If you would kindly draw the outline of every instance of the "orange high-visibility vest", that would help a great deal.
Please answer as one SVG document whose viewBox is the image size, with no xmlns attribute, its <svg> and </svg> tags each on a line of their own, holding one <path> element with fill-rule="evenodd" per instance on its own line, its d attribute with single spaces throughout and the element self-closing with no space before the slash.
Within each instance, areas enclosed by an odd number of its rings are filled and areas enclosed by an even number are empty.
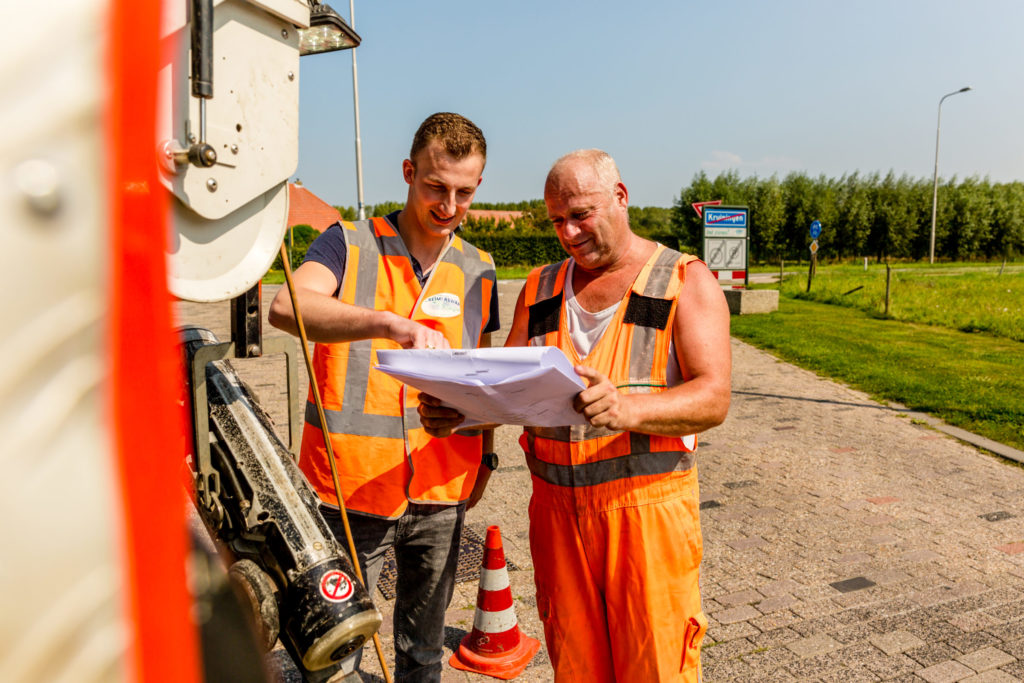
<svg viewBox="0 0 1024 683">
<path fill-rule="evenodd" d="M 563 293 L 569 260 L 535 269 L 528 277 L 525 287 L 525 303 L 529 312 L 528 335 L 531 346 L 556 346 L 574 363 L 590 366 L 607 375 L 612 383 L 627 393 L 653 393 L 666 390 L 666 372 L 678 294 L 682 286 L 687 262 L 697 259 L 659 245 L 642 269 L 621 302 L 609 326 L 586 358 L 579 357 L 567 331 Z M 681 438 L 609 430 L 584 424 L 551 428 L 527 427 L 521 440 L 532 475 L 549 484 L 566 487 L 587 487 L 594 495 L 615 497 L 694 467 L 696 439 L 693 435 Z"/>
<path fill-rule="evenodd" d="M 346 508 L 363 513 L 393 519 L 403 514 L 408 502 L 455 504 L 469 498 L 481 460 L 481 435 L 456 434 L 444 439 L 431 438 L 423 429 L 417 411 L 419 391 L 375 369 L 377 350 L 401 348 L 390 339 L 370 339 L 346 343 L 320 343 L 315 346 L 313 366 L 322 399 Z M 496 275 L 491 257 L 454 235 L 422 288 L 414 272 L 411 257 L 400 235 L 385 218 L 340 223 L 347 245 L 346 269 L 337 298 L 346 303 L 377 310 L 387 310 L 443 332 L 452 348 L 477 348 L 489 319 L 491 297 L 495 295 Z M 314 400 L 311 392 L 306 407 L 300 467 L 324 502 L 338 504 Z"/>
</svg>

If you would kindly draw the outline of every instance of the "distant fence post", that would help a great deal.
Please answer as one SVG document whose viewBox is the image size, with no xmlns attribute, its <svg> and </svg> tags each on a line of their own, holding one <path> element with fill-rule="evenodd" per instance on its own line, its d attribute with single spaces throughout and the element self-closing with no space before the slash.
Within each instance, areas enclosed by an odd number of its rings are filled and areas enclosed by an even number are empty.
<svg viewBox="0 0 1024 683">
<path fill-rule="evenodd" d="M 891 278 L 891 268 L 888 262 L 886 264 L 886 280 L 885 303 L 885 308 L 884 313 L 887 318 L 889 316 L 890 306 Z"/>
<path fill-rule="evenodd" d="M 784 271 L 784 261 L 780 256 L 779 284 L 779 291 L 781 292 L 783 287 Z"/>
</svg>

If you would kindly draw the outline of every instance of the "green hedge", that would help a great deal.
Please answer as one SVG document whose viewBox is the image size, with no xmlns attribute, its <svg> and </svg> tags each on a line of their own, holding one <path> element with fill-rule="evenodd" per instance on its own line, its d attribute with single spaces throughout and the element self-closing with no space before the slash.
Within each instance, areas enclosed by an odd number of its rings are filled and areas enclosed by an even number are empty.
<svg viewBox="0 0 1024 683">
<path fill-rule="evenodd" d="M 513 234 L 505 232 L 487 234 L 468 233 L 463 237 L 475 246 L 491 254 L 496 264 L 501 266 L 524 265 L 529 266 L 557 262 L 567 257 L 556 236 L 548 234 Z M 674 249 L 679 249 L 678 237 L 670 233 L 660 233 L 645 236 Z"/>
<path fill-rule="evenodd" d="M 479 233 L 467 230 L 462 236 L 475 246 L 491 254 L 498 266 L 532 266 L 562 261 L 566 255 L 555 235 L 551 234 L 502 232 L 498 233 Z M 308 225 L 297 225 L 292 228 L 291 268 L 297 268 L 302 262 L 310 245 L 320 234 Z M 679 250 L 679 244 L 677 236 L 671 233 L 657 233 L 644 236 L 659 242 L 671 248 Z M 279 254 L 271 267 L 274 270 L 284 270 Z M 284 244 L 288 245 L 288 236 L 286 232 Z"/>
</svg>

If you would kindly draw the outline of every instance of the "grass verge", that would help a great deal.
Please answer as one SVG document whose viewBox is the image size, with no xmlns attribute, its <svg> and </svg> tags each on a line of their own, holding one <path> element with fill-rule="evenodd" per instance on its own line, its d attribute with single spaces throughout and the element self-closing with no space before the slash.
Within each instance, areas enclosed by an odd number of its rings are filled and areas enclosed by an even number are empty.
<svg viewBox="0 0 1024 683">
<path fill-rule="evenodd" d="M 496 268 L 498 280 L 525 279 L 528 275 L 536 266 L 497 266 Z"/>
<path fill-rule="evenodd" d="M 880 319 L 858 310 L 783 297 L 779 311 L 765 315 L 733 316 L 732 334 L 783 359 L 865 391 L 877 399 L 902 403 L 913 409 L 932 414 L 950 424 L 1024 451 L 1024 343 L 981 334 L 975 334 L 934 326 Z"/>
<path fill-rule="evenodd" d="M 889 317 L 906 322 L 916 322 L 942 326 L 967 332 L 979 331 L 1024 342 L 1024 269 L 1007 270 L 1001 277 L 997 271 L 955 269 L 894 269 L 891 280 Z M 811 292 L 806 292 L 806 277 L 787 276 L 782 292 L 784 296 L 859 309 L 876 317 L 885 317 L 886 272 L 884 267 L 864 270 L 847 266 L 834 266 L 822 270 L 814 278 Z"/>
</svg>

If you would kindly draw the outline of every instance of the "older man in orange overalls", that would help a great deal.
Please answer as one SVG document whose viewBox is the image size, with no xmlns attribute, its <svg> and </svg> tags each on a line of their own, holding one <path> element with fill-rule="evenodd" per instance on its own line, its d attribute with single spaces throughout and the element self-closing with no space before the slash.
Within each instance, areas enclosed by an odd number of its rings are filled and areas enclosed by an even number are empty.
<svg viewBox="0 0 1024 683">
<path fill-rule="evenodd" d="M 611 157 L 598 150 L 580 150 L 558 160 L 549 173 L 544 191 L 548 212 L 569 259 L 533 270 L 521 292 L 507 345 L 544 345 L 560 347 L 590 386 L 575 398 L 575 408 L 586 417 L 588 425 L 526 429 L 520 441 L 533 477 L 530 536 L 539 609 L 556 681 L 699 681 L 699 651 L 707 623 L 701 608 L 698 581 L 702 550 L 694 434 L 722 423 L 729 406 L 731 363 L 728 308 L 716 279 L 703 262 L 633 234 L 628 224 L 628 192 Z M 420 410 L 444 425 L 445 411 L 431 401 Z"/>
</svg>

